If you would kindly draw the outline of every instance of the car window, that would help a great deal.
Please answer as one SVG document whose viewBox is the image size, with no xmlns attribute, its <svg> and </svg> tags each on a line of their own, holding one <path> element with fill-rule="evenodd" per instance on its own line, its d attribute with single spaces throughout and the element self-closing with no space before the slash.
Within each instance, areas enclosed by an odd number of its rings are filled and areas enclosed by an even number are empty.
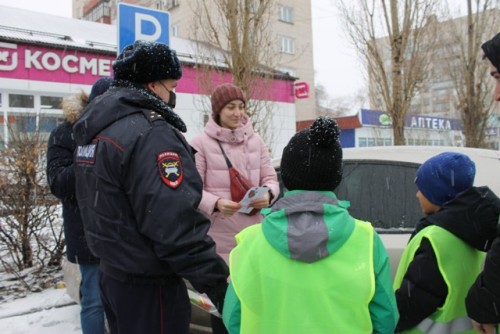
<svg viewBox="0 0 500 334">
<path fill-rule="evenodd" d="M 412 231 L 417 222 L 423 215 L 418 202 L 415 196 L 417 189 L 414 183 L 416 172 L 419 164 L 387 161 L 353 160 L 344 160 L 343 180 L 335 191 L 338 198 L 349 201 L 351 205 L 349 211 L 353 217 L 371 222 L 380 233 L 399 233 L 403 230 Z"/>
</svg>

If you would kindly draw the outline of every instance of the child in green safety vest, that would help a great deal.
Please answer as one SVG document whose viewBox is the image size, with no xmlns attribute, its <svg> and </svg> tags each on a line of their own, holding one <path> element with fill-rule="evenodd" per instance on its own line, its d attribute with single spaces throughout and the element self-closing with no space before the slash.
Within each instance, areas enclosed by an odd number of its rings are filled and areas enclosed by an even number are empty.
<svg viewBox="0 0 500 334">
<path fill-rule="evenodd" d="M 444 152 L 433 157 L 424 162 L 417 171 L 415 182 L 418 189 L 416 196 L 426 217 L 422 218 L 417 225 L 403 254 L 394 281 L 394 286 L 400 318 L 396 329 L 396 333 L 437 333 L 441 334 L 474 333 L 471 320 L 466 316 L 465 299 L 468 290 L 481 270 L 485 250 L 489 248 L 494 237 L 498 216 L 494 215 L 492 209 L 498 199 L 487 186 L 473 187 L 475 175 L 475 164 L 467 155 L 456 152 Z"/>
<path fill-rule="evenodd" d="M 265 218 L 262 223 L 248 227 L 236 235 L 237 245 L 230 254 L 230 286 L 227 291 L 223 312 L 223 320 L 230 333 L 252 334 L 259 333 L 288 334 L 305 334 L 344 333 L 363 334 L 376 333 L 393 334 L 398 317 L 387 252 L 372 224 L 354 219 L 348 212 L 349 203 L 338 199 L 333 192 L 342 179 L 342 150 L 339 140 L 340 129 L 332 118 L 320 117 L 307 129 L 295 134 L 284 149 L 281 162 L 282 181 L 288 190 L 272 207 L 261 210 Z"/>
</svg>

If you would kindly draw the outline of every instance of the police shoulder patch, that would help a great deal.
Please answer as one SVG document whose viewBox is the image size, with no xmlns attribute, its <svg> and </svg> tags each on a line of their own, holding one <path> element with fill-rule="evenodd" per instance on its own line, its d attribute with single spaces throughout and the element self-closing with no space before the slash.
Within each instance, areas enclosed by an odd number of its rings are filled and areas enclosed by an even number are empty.
<svg viewBox="0 0 500 334">
<path fill-rule="evenodd" d="M 86 164 L 91 165 L 95 164 L 96 161 L 97 141 L 95 141 L 88 145 L 81 145 L 77 146 L 75 161 L 78 164 Z"/>
<path fill-rule="evenodd" d="M 183 169 L 182 162 L 178 153 L 170 151 L 165 151 L 158 154 L 157 159 L 157 163 L 160 176 L 163 182 L 170 187 L 174 189 L 178 187 L 182 183 L 183 177 Z"/>
</svg>

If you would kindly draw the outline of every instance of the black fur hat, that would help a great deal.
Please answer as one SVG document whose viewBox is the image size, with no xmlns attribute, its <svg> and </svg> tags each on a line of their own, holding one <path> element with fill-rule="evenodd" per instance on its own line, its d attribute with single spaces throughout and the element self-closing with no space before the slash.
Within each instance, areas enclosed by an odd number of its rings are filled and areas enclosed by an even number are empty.
<svg viewBox="0 0 500 334">
<path fill-rule="evenodd" d="M 115 80 L 123 80 L 138 83 L 147 83 L 167 79 L 173 79 L 177 80 L 181 78 L 182 72 L 180 62 L 175 51 L 169 48 L 166 44 L 155 42 L 138 40 L 132 45 L 126 46 L 113 63 L 114 77 Z"/>
<path fill-rule="evenodd" d="M 339 127 L 334 119 L 322 116 L 317 118 L 310 128 L 300 131 L 293 136 L 283 151 L 281 162 L 281 172 L 283 183 L 288 190 L 323 190 L 332 191 L 338 186 L 342 179 L 342 148 L 339 141 L 340 131 Z"/>
<path fill-rule="evenodd" d="M 498 71 L 500 72 L 500 33 L 496 35 L 490 40 L 486 42 L 481 46 L 484 52 L 485 56 L 489 59 L 493 66 L 495 66 Z"/>
</svg>

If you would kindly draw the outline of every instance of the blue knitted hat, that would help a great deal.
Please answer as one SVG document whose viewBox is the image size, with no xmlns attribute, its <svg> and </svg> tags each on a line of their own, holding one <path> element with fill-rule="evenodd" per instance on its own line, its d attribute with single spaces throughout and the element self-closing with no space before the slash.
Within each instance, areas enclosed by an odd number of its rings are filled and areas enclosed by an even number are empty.
<svg viewBox="0 0 500 334">
<path fill-rule="evenodd" d="M 424 196 L 432 203 L 436 205 L 441 206 L 448 201 L 456 197 L 457 194 L 472 187 L 474 180 L 476 171 L 474 162 L 469 157 L 464 154 L 455 152 L 444 152 L 429 159 L 422 164 L 417 171 L 417 175 L 415 181 L 417 187 Z"/>
</svg>

